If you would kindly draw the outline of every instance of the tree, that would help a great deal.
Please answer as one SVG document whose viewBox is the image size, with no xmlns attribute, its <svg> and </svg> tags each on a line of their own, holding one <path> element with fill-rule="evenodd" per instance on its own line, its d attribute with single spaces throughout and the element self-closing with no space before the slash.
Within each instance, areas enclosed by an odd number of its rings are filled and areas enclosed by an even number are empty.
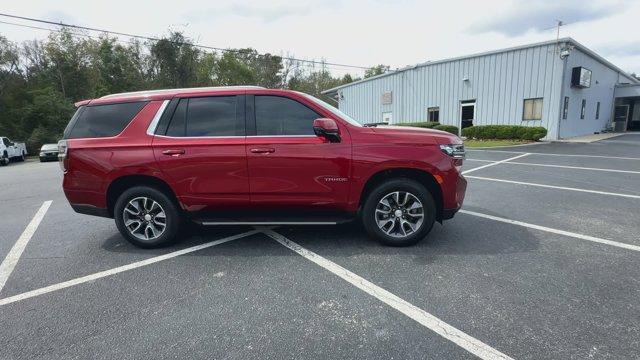
<svg viewBox="0 0 640 360">
<path fill-rule="evenodd" d="M 27 144 L 30 153 L 35 153 L 43 143 L 50 142 L 57 142 L 62 136 L 62 131 L 71 117 L 74 111 L 74 106 L 58 91 L 50 87 L 49 88 L 39 89 L 28 92 L 32 99 L 25 104 L 23 108 L 19 109 L 20 118 L 18 120 L 21 129 L 26 130 L 22 133 L 23 138 L 27 138 Z"/>
<path fill-rule="evenodd" d="M 366 70 L 364 76 L 364 78 L 368 78 L 370 77 L 379 75 L 389 71 L 390 67 L 386 65 L 384 65 L 380 64 Z"/>
<path fill-rule="evenodd" d="M 108 94 L 141 89 L 146 85 L 145 77 L 142 71 L 143 65 L 139 63 L 142 60 L 137 52 L 138 48 L 133 46 L 129 47 L 118 44 L 114 38 L 102 37 L 99 41 L 90 43 L 88 47 L 91 58 L 91 73 L 95 96 L 100 96 Z"/>
<path fill-rule="evenodd" d="M 172 32 L 168 38 L 164 38 L 156 42 L 150 46 L 150 74 L 153 78 L 154 87 L 165 87 L 174 88 L 189 87 L 196 82 L 196 70 L 200 52 L 197 48 L 190 44 L 183 34 L 179 32 Z"/>
</svg>

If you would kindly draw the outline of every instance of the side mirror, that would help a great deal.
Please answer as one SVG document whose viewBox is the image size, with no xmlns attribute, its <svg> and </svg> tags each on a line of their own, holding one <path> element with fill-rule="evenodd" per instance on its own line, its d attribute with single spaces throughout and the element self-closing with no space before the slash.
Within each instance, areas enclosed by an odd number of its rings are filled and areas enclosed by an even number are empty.
<svg viewBox="0 0 640 360">
<path fill-rule="evenodd" d="M 340 142 L 341 140 L 339 128 L 337 124 L 333 119 L 325 118 L 314 119 L 313 128 L 316 135 L 320 137 L 324 137 L 331 142 Z"/>
</svg>

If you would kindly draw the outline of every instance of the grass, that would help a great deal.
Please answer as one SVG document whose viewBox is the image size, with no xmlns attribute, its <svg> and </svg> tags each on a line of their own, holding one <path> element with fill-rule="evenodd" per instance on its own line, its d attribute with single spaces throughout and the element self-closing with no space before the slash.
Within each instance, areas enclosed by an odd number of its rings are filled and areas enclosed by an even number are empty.
<svg viewBox="0 0 640 360">
<path fill-rule="evenodd" d="M 469 148 L 488 147 L 496 147 L 507 146 L 520 145 L 530 143 L 533 141 L 521 140 L 481 140 L 469 139 L 464 141 L 464 145 Z"/>
</svg>

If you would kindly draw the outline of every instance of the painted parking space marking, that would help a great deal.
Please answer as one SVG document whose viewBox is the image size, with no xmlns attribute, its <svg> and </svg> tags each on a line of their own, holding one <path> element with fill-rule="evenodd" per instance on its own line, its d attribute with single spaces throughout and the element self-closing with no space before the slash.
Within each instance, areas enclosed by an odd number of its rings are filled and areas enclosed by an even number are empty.
<svg viewBox="0 0 640 360">
<path fill-rule="evenodd" d="M 565 157 L 578 157 L 591 158 L 612 159 L 629 160 L 640 161 L 640 158 L 636 157 L 625 157 L 609 156 L 597 155 L 575 154 L 571 154 L 549 153 L 531 152 L 527 152 L 527 154 L 534 155 L 552 156 Z M 520 154 L 524 154 L 525 152 L 516 151 L 496 150 L 472 149 L 466 149 L 467 152 L 484 152 L 501 153 Z"/>
<path fill-rule="evenodd" d="M 5 298 L 0 299 L 0 306 L 9 304 L 38 296 L 48 293 L 78 285 L 95 280 L 153 264 L 197 251 L 260 233 L 262 231 L 256 230 L 253 230 L 205 243 L 151 258 L 125 265 L 77 278 L 30 291 Z"/>
<path fill-rule="evenodd" d="M 36 231 L 49 208 L 53 200 L 48 200 L 43 203 L 16 242 L 0 265 L 0 292 L 2 291 L 9 277 L 13 271 L 26 247 L 28 243 Z"/>
<path fill-rule="evenodd" d="M 640 195 L 617 193 L 586 189 L 567 187 L 525 182 L 494 178 L 475 176 L 470 175 L 465 178 L 498 182 L 530 186 L 553 189 L 573 191 L 603 195 L 614 196 L 636 199 L 640 199 Z"/>
<path fill-rule="evenodd" d="M 475 159 L 466 159 L 467 161 L 486 162 L 492 163 L 487 165 L 503 164 L 514 165 L 534 166 L 543 167 L 560 168 L 580 170 L 595 171 L 608 172 L 621 173 L 636 174 L 640 174 L 640 171 L 625 170 L 609 169 L 601 168 L 583 167 L 563 165 L 546 164 L 534 163 L 518 162 L 508 161 L 509 159 L 503 161 L 497 162 L 491 160 Z M 480 167 L 470 170 L 480 169 L 484 167 Z M 465 174 L 465 172 L 462 173 Z"/>
<path fill-rule="evenodd" d="M 616 247 L 640 252 L 640 246 L 619 242 L 582 234 L 556 229 L 543 226 L 510 219 L 487 214 L 462 209 L 458 212 L 465 214 L 514 225 L 537 230 L 556 234 L 593 242 L 612 246 Z"/>
<path fill-rule="evenodd" d="M 452 342 L 474 355 L 482 359 L 511 359 L 511 358 L 490 346 L 452 326 L 438 318 L 352 272 L 333 262 L 303 247 L 271 229 L 263 229 L 262 232 L 279 243 L 339 277 L 368 294 L 374 297 L 446 339 Z"/>
<path fill-rule="evenodd" d="M 466 174 L 482 169 L 504 163 L 520 158 L 524 157 L 529 155 L 529 153 L 525 153 L 520 155 L 506 159 L 498 161 L 488 161 L 492 163 L 485 165 L 481 166 L 467 170 L 462 172 L 463 175 Z"/>
</svg>

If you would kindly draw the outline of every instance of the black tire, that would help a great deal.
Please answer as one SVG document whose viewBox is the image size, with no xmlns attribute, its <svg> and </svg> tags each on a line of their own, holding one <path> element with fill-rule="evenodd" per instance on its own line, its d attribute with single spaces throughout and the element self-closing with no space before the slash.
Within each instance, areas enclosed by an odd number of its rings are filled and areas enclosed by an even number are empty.
<svg viewBox="0 0 640 360">
<path fill-rule="evenodd" d="M 6 152 L 0 156 L 0 166 L 5 166 L 9 164 L 10 160 L 10 158 L 8 157 Z"/>
<path fill-rule="evenodd" d="M 425 238 L 431 230 L 435 221 L 436 216 L 436 206 L 432 194 L 420 183 L 411 179 L 405 178 L 397 178 L 386 181 L 375 188 L 371 191 L 365 200 L 361 215 L 363 225 L 369 236 L 383 244 L 390 246 L 410 246 Z M 403 236 L 401 235 L 393 236 L 388 234 L 378 226 L 376 210 L 381 200 L 389 195 L 396 192 L 403 192 L 408 193 L 416 197 L 422 205 L 422 223 L 418 226 L 416 230 Z M 395 227 L 397 231 L 406 233 L 406 227 L 400 222 L 390 219 L 386 219 L 394 222 L 389 228 Z M 389 211 L 392 215 L 395 212 Z"/>
<path fill-rule="evenodd" d="M 19 158 L 18 156 L 18 161 L 20 162 L 24 162 L 25 160 L 25 153 L 23 152 Z"/>
<path fill-rule="evenodd" d="M 167 194 L 153 187 L 141 186 L 137 186 L 128 189 L 122 193 L 116 202 L 114 209 L 114 217 L 117 227 L 120 232 L 128 241 L 137 246 L 143 248 L 154 248 L 166 246 L 173 244 L 177 239 L 177 235 L 182 221 L 180 213 L 177 206 Z M 151 239 L 142 239 L 133 234 L 125 224 L 125 207 L 133 200 L 139 198 L 148 198 L 158 203 L 166 216 L 165 221 L 165 228 L 158 237 Z M 143 233 L 147 234 L 146 229 Z"/>
</svg>

